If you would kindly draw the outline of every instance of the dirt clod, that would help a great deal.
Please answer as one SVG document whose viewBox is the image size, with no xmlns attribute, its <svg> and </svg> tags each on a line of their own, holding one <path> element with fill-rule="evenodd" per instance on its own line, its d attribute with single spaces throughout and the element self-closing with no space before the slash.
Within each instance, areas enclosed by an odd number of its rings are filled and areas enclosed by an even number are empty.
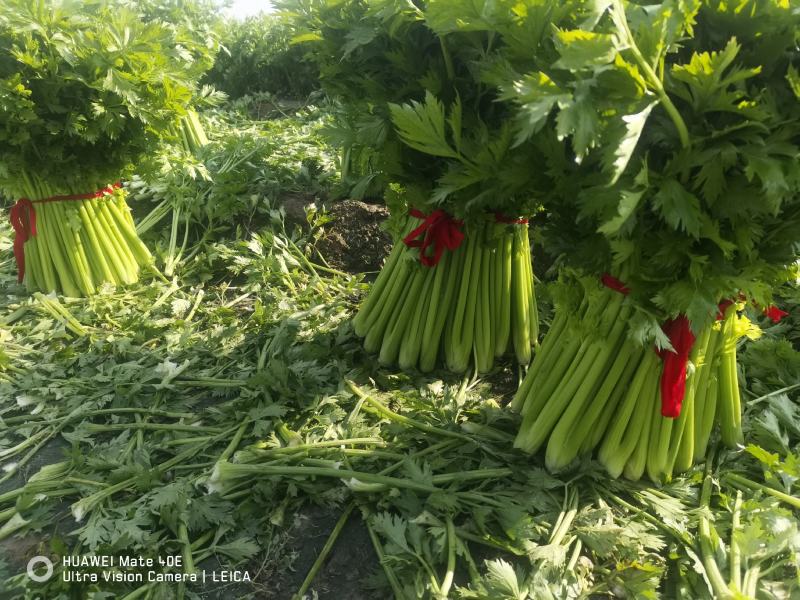
<svg viewBox="0 0 800 600">
<path fill-rule="evenodd" d="M 293 193 L 284 195 L 281 199 L 281 205 L 284 211 L 284 221 L 287 231 L 291 231 L 297 225 L 306 232 L 309 227 L 306 215 L 306 210 L 316 204 L 315 197 L 305 194 Z"/>
<path fill-rule="evenodd" d="M 369 204 L 356 200 L 345 200 L 332 206 L 328 212 L 333 221 L 325 225 L 325 233 L 316 246 L 332 267 L 352 273 L 359 273 L 379 270 L 385 258 L 392 248 L 392 237 L 379 226 L 390 215 L 385 206 Z"/>
</svg>

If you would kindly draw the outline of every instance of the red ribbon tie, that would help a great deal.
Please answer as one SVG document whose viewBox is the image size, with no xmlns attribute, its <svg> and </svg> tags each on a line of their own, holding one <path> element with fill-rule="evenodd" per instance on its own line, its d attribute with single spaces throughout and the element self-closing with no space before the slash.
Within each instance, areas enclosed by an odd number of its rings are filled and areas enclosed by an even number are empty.
<svg viewBox="0 0 800 600">
<path fill-rule="evenodd" d="M 662 404 L 661 409 L 662 416 L 669 418 L 676 418 L 680 415 L 682 404 L 685 394 L 687 365 L 690 352 L 695 341 L 695 336 L 690 329 L 688 317 L 682 315 L 668 321 L 661 327 L 675 351 L 658 350 L 657 352 L 663 363 L 660 387 Z"/>
<path fill-rule="evenodd" d="M 29 239 L 37 234 L 36 229 L 36 216 L 32 201 L 26 198 L 21 198 L 11 207 L 9 216 L 11 224 L 14 230 L 15 234 L 13 249 L 18 268 L 18 282 L 22 282 L 24 278 L 25 266 L 24 244 Z"/>
<path fill-rule="evenodd" d="M 718 305 L 718 310 L 716 318 L 717 321 L 722 321 L 725 317 L 725 313 L 728 307 L 735 303 L 730 299 L 726 299 L 721 301 Z"/>
<path fill-rule="evenodd" d="M 608 273 L 604 273 L 601 277 L 601 282 L 604 286 L 620 293 L 627 296 L 630 292 L 630 290 L 622 281 Z"/>
<path fill-rule="evenodd" d="M 402 241 L 409 247 L 420 248 L 420 262 L 424 265 L 430 267 L 435 266 L 440 260 L 445 249 L 453 251 L 458 248 L 464 237 L 464 233 L 459 229 L 463 222 L 452 218 L 443 209 L 438 209 L 427 215 L 416 209 L 410 209 L 410 215 L 424 221 L 421 225 L 409 233 Z M 432 255 L 427 252 L 430 246 L 434 247 Z"/>
<path fill-rule="evenodd" d="M 661 406 L 661 413 L 664 418 L 675 418 L 679 417 L 685 395 L 687 368 L 690 353 L 696 336 L 692 333 L 687 316 L 682 315 L 663 324 L 662 329 L 667 336 L 674 351 L 659 349 L 655 350 L 662 361 L 662 372 L 660 380 Z M 629 294 L 630 290 L 622 281 L 608 273 L 604 273 L 601 277 L 601 281 L 604 286 L 625 295 Z M 719 305 L 720 315 L 731 302 L 725 301 Z"/>
<path fill-rule="evenodd" d="M 528 224 L 529 220 L 527 218 L 521 217 L 519 218 L 509 217 L 500 212 L 495 212 L 495 220 L 497 223 L 510 224 L 517 224 L 521 225 Z"/>
<path fill-rule="evenodd" d="M 789 313 L 780 309 L 776 305 L 771 305 L 763 310 L 763 314 L 769 318 L 772 322 L 776 324 L 780 322 L 783 318 L 789 315 Z"/>
</svg>

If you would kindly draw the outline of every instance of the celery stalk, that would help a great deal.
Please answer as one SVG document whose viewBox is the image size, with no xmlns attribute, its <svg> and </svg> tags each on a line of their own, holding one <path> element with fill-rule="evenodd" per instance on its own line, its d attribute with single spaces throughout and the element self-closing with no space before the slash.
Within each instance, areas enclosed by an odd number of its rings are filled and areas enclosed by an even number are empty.
<svg viewBox="0 0 800 600">
<path fill-rule="evenodd" d="M 369 352 L 378 352 L 381 346 L 384 334 L 397 304 L 402 300 L 402 295 L 406 288 L 407 282 L 412 276 L 412 265 L 403 260 L 391 281 L 391 286 L 387 292 L 382 295 L 380 311 L 372 314 L 368 326 L 368 331 L 364 341 L 364 347 Z"/>
<path fill-rule="evenodd" d="M 530 411 L 525 415 L 518 435 L 514 446 L 528 452 L 535 452 L 547 439 L 556 423 L 570 403 L 576 399 L 580 402 L 599 384 L 608 359 L 616 344 L 613 338 L 614 332 L 621 333 L 625 324 L 623 319 L 618 320 L 622 302 L 621 297 L 612 302 L 610 309 L 605 312 L 599 335 L 599 339 L 585 342 L 586 352 L 572 364 L 568 376 L 564 379 L 563 384 L 539 411 Z"/>
<path fill-rule="evenodd" d="M 590 435 L 607 403 L 634 351 L 635 347 L 624 339 L 624 331 L 614 332 L 611 336 L 616 336 L 619 340 L 611 354 L 613 361 L 606 369 L 602 383 L 597 391 L 585 396 L 582 403 L 573 402 L 561 418 L 554 430 L 547 448 L 547 456 L 548 466 L 555 469 L 563 468 L 578 456 L 581 446 Z M 554 439 L 558 440 L 558 453 L 550 447 L 555 443 Z"/>
<path fill-rule="evenodd" d="M 419 357 L 423 342 L 423 334 L 428 312 L 432 303 L 432 293 L 433 283 L 437 274 L 435 269 L 427 269 L 424 277 L 424 281 L 416 304 L 410 317 L 408 326 L 400 344 L 398 363 L 401 369 L 410 369 L 416 367 Z M 441 262 L 437 267 L 441 266 Z"/>
<path fill-rule="evenodd" d="M 592 410 L 599 411 L 599 416 L 581 445 L 581 452 L 585 453 L 591 451 L 599 445 L 602 440 L 610 422 L 616 413 L 617 406 L 625 395 L 631 381 L 646 353 L 652 350 L 635 346 L 630 342 L 626 342 L 626 346 L 630 346 L 631 352 L 630 357 L 627 361 L 617 383 L 611 384 L 613 388 L 605 405 L 592 406 Z"/>
<path fill-rule="evenodd" d="M 695 440 L 694 444 L 696 456 L 704 456 L 713 425 L 716 411 L 717 399 L 718 361 L 718 350 L 721 337 L 721 329 L 718 324 L 710 328 L 709 340 L 695 394 Z"/>
<path fill-rule="evenodd" d="M 422 345 L 419 358 L 419 367 L 422 372 L 429 372 L 434 368 L 440 349 L 443 330 L 451 308 L 452 299 L 456 289 L 458 273 L 463 253 L 462 248 L 458 248 L 455 253 L 445 254 L 436 269 L 431 301 L 431 305 L 426 316 L 422 337 Z"/>
<path fill-rule="evenodd" d="M 510 408 L 516 412 L 520 412 L 533 385 L 537 383 L 541 372 L 548 373 L 552 370 L 551 366 L 559 357 L 556 351 L 560 344 L 565 343 L 568 337 L 567 333 L 569 318 L 563 311 L 558 311 L 545 338 L 541 348 L 537 353 L 523 382 L 511 402 Z"/>
<path fill-rule="evenodd" d="M 646 352 L 634 375 L 632 380 L 621 403 L 613 414 L 613 418 L 600 446 L 598 454 L 598 459 L 614 478 L 619 477 L 631 453 L 624 455 L 621 451 L 624 436 L 635 412 L 639 420 L 643 408 L 640 403 L 643 391 L 647 391 L 645 383 L 649 382 L 652 386 L 653 374 L 658 365 L 658 358 L 654 352 Z"/>
<path fill-rule="evenodd" d="M 410 283 L 406 285 L 399 300 L 395 305 L 395 309 L 390 317 L 382 343 L 379 355 L 379 362 L 383 365 L 393 365 L 397 360 L 401 344 L 406 333 L 409 329 L 412 321 L 421 319 L 418 309 L 421 297 L 421 291 L 430 269 L 416 264 L 410 277 Z"/>
<path fill-rule="evenodd" d="M 481 268 L 478 282 L 475 330 L 473 341 L 476 363 L 476 372 L 485 373 L 491 369 L 494 359 L 494 353 L 491 302 L 492 271 L 497 266 L 492 254 L 492 248 L 484 247 L 480 252 L 482 253 Z"/>
<path fill-rule="evenodd" d="M 645 471 L 650 443 L 653 424 L 660 418 L 660 401 L 657 383 L 649 380 L 645 385 L 645 390 L 642 395 L 639 409 L 644 413 L 641 423 L 632 419 L 631 423 L 625 432 L 625 436 L 632 436 L 637 439 L 632 452 L 626 463 L 623 471 L 626 478 L 633 481 L 639 480 Z M 640 423 L 643 427 L 637 427 Z"/>
<path fill-rule="evenodd" d="M 393 274 L 397 266 L 399 260 L 404 253 L 405 244 L 397 243 L 394 247 L 375 281 L 372 286 L 366 298 L 362 303 L 357 313 L 353 319 L 353 324 L 356 335 L 360 337 L 364 337 L 369 329 L 370 317 L 374 315 L 378 308 L 381 304 L 381 300 L 389 287 L 393 280 Z"/>
<path fill-rule="evenodd" d="M 514 227 L 512 262 L 512 307 L 511 332 L 515 352 L 519 363 L 525 365 L 530 364 L 531 354 L 530 296 L 532 292 L 528 275 L 528 267 L 530 260 L 530 252 L 527 248 L 527 230 L 520 227 Z"/>
<path fill-rule="evenodd" d="M 46 204 L 43 204 L 36 208 L 42 208 L 37 211 L 37 227 L 41 235 L 46 242 L 49 252 L 55 266 L 55 274 L 57 275 L 60 285 L 60 289 L 64 295 L 69 296 L 76 297 L 80 296 L 80 292 L 71 275 L 71 270 L 64 254 L 64 247 L 59 234 L 55 229 L 54 224 L 51 220 L 51 216 L 45 208 Z"/>
<path fill-rule="evenodd" d="M 503 227 L 497 244 L 495 266 L 497 264 L 494 288 L 497 298 L 495 309 L 497 316 L 495 321 L 494 342 L 494 352 L 496 357 L 502 356 L 508 348 L 510 333 L 511 311 L 511 282 L 513 237 L 507 233 Z"/>
<path fill-rule="evenodd" d="M 736 335 L 735 331 L 736 309 L 735 305 L 731 305 L 726 311 L 722 331 L 722 342 L 720 354 L 719 377 L 719 417 L 722 440 L 728 447 L 737 447 L 743 440 L 741 425 L 741 411 L 736 363 Z"/>
<path fill-rule="evenodd" d="M 479 284 L 480 266 L 482 255 L 478 246 L 479 235 L 473 231 L 466 236 L 466 248 L 460 284 L 455 300 L 455 306 L 449 317 L 446 327 L 444 346 L 446 366 L 453 372 L 460 373 L 464 372 L 468 365 L 475 333 L 475 311 L 477 302 L 477 293 L 476 288 Z"/>
</svg>

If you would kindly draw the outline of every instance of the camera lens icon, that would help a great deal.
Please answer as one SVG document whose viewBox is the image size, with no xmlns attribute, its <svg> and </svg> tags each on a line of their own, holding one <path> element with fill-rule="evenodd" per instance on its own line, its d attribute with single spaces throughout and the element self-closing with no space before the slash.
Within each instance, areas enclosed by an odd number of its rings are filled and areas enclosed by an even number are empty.
<svg viewBox="0 0 800 600">
<path fill-rule="evenodd" d="M 36 582 L 44 582 L 48 580 L 52 577 L 54 569 L 52 561 L 48 558 L 44 556 L 35 556 L 30 559 L 27 565 L 27 574 L 30 579 Z M 38 574 L 34 571 L 41 565 L 44 565 L 46 571 L 42 574 Z"/>
</svg>

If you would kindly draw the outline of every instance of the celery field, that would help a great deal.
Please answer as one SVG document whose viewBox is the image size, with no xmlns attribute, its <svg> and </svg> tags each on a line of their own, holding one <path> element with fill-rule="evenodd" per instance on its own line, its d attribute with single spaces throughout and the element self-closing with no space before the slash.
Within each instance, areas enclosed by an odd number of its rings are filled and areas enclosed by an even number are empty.
<svg viewBox="0 0 800 600">
<path fill-rule="evenodd" d="M 0 600 L 373 600 L 800 599 L 800 3 L 788 0 L 275 0 L 272 12 L 237 20 L 216 0 L 0 0 Z"/>
</svg>

